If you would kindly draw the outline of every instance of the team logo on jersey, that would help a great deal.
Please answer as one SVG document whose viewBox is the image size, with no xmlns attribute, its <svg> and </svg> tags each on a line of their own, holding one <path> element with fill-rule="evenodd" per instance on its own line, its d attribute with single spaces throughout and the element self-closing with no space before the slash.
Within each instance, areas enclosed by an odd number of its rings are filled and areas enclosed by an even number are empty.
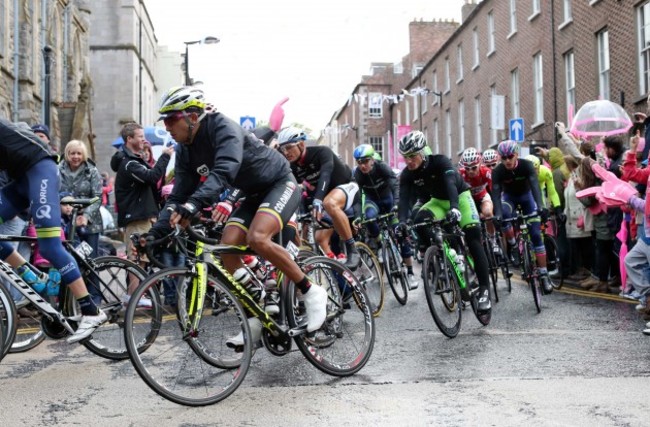
<svg viewBox="0 0 650 427">
<path fill-rule="evenodd" d="M 43 219 L 48 218 L 46 219 L 51 219 L 51 214 L 50 216 L 51 210 L 51 206 L 49 205 L 42 205 L 36 210 L 35 215 L 37 219 Z"/>
</svg>

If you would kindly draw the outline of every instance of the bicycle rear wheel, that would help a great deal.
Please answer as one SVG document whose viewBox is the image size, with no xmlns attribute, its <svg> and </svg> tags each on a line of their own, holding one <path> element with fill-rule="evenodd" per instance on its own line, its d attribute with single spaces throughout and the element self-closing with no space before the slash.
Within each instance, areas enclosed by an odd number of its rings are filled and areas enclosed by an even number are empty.
<svg viewBox="0 0 650 427">
<path fill-rule="evenodd" d="M 376 317 L 381 313 L 384 304 L 385 290 L 381 268 L 380 264 L 373 252 L 366 244 L 356 241 L 355 245 L 361 256 L 362 264 L 356 272 L 359 280 L 369 299 L 372 309 L 373 316 Z"/>
<path fill-rule="evenodd" d="M 354 374 L 364 367 L 372 354 L 375 338 L 375 328 L 371 305 L 365 292 L 353 273 L 338 262 L 325 257 L 315 257 L 306 261 L 301 268 L 309 278 L 313 286 L 319 285 L 328 292 L 327 319 L 320 329 L 310 334 L 299 335 L 294 339 L 300 351 L 311 364 L 324 373 L 334 376 L 348 376 Z M 299 301 L 298 291 L 294 283 L 290 282 L 286 292 L 289 297 L 285 301 L 289 326 L 295 328 L 306 322 L 304 311 Z M 345 298 L 347 288 L 351 290 L 347 298 Z"/>
<path fill-rule="evenodd" d="M 554 289 L 558 290 L 562 288 L 564 281 L 563 273 L 563 268 L 560 257 L 559 252 L 558 246 L 555 237 L 550 235 L 544 234 L 544 242 L 546 250 L 547 258 L 547 264 L 550 272 L 552 270 L 557 270 L 559 276 L 557 279 L 553 279 L 549 274 L 549 278 Z"/>
<path fill-rule="evenodd" d="M 383 263 L 383 267 L 385 271 L 388 282 L 396 299 L 401 305 L 405 305 L 408 299 L 408 280 L 400 262 L 397 247 L 392 239 L 388 239 L 388 241 L 384 243 L 382 253 L 384 262 Z"/>
<path fill-rule="evenodd" d="M 3 282 L 6 278 L 5 274 L 0 274 L 0 361 L 8 353 L 14 340 L 16 334 L 17 320 L 17 316 L 15 304 L 10 292 Z"/>
<path fill-rule="evenodd" d="M 198 310 L 195 299 L 199 290 L 195 274 L 184 268 L 169 268 L 158 271 L 144 280 L 133 294 L 133 298 L 139 298 L 152 292 L 166 280 L 176 285 L 178 304 L 173 306 L 166 305 L 160 318 L 152 316 L 148 311 L 138 312 L 136 303 L 128 303 L 125 320 L 125 336 L 129 358 L 140 376 L 156 393 L 173 402 L 188 406 L 203 406 L 217 403 L 232 394 L 240 385 L 248 371 L 252 354 L 250 331 L 244 310 L 232 293 L 221 283 L 208 275 L 208 286 L 202 310 Z M 240 333 L 245 337 L 243 351 L 239 353 L 226 346 L 226 340 Z M 153 340 L 137 326 L 144 319 L 145 323 L 154 324 L 155 336 Z M 192 327 L 198 316 L 198 327 Z"/>
<path fill-rule="evenodd" d="M 448 262 L 444 256 L 440 256 L 438 247 L 430 246 L 425 252 L 423 264 L 425 294 L 430 311 L 435 322 L 440 331 L 446 336 L 450 338 L 456 337 L 460 329 L 462 316 L 461 311 L 461 299 L 460 290 L 457 279 Z"/>
<path fill-rule="evenodd" d="M 534 265 L 532 245 L 530 242 L 526 242 L 522 256 L 524 265 L 524 269 L 523 270 L 533 295 L 535 305 L 538 313 L 541 313 L 541 285 L 538 277 L 535 273 L 535 269 Z"/>
</svg>

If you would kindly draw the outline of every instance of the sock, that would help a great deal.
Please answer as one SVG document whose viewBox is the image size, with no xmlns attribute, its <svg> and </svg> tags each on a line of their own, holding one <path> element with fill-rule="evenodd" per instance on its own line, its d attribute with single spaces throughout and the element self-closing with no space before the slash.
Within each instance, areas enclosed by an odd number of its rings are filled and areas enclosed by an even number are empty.
<svg viewBox="0 0 650 427">
<path fill-rule="evenodd" d="M 304 294 L 306 294 L 310 288 L 311 284 L 308 279 L 306 275 L 300 281 L 296 283 L 296 285 L 300 291 Z"/>
<path fill-rule="evenodd" d="M 411 266 L 407 266 L 407 274 L 414 274 L 413 271 L 413 267 Z"/>
<path fill-rule="evenodd" d="M 346 239 L 345 243 L 348 250 L 348 253 L 355 252 L 357 251 L 355 246 L 355 242 L 354 238 L 351 238 L 347 240 Z"/>
<path fill-rule="evenodd" d="M 77 299 L 81 309 L 82 314 L 88 316 L 95 316 L 99 314 L 99 309 L 92 300 L 90 295 L 86 293 L 86 295 Z"/>
<path fill-rule="evenodd" d="M 539 270 L 540 275 L 544 275 L 547 274 L 548 271 L 546 267 L 540 267 Z"/>
</svg>

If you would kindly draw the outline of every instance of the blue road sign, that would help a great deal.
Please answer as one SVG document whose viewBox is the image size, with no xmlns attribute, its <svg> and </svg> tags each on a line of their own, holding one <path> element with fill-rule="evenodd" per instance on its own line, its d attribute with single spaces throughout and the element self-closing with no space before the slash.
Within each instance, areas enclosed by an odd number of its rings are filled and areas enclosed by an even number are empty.
<svg viewBox="0 0 650 427">
<path fill-rule="evenodd" d="M 509 120 L 509 139 L 518 142 L 524 142 L 524 135 L 525 131 L 523 118 L 517 118 Z"/>
<path fill-rule="evenodd" d="M 252 131 L 255 127 L 256 125 L 256 121 L 255 117 L 245 116 L 241 117 L 240 118 L 240 124 L 242 127 L 248 131 Z"/>
</svg>

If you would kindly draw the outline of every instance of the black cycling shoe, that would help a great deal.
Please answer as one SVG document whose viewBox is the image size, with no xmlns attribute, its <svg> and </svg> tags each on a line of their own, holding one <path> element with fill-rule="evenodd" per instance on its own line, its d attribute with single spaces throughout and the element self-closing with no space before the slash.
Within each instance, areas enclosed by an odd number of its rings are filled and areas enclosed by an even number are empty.
<svg viewBox="0 0 650 427">
<path fill-rule="evenodd" d="M 489 289 L 479 290 L 478 298 L 477 311 L 480 313 L 486 313 L 491 311 L 491 303 Z"/>
<path fill-rule="evenodd" d="M 359 252 L 355 250 L 356 251 L 350 251 L 348 254 L 346 263 L 344 265 L 348 268 L 353 271 L 357 269 L 361 263 L 361 258 Z"/>
<path fill-rule="evenodd" d="M 553 292 L 553 288 L 551 280 L 548 275 L 549 274 L 544 274 L 542 275 L 541 275 L 539 280 L 540 280 L 542 286 L 543 292 L 546 295 L 550 294 Z"/>
<path fill-rule="evenodd" d="M 508 254 L 511 262 L 515 267 L 519 267 L 521 262 L 520 260 L 520 256 L 519 251 L 516 245 L 512 245 L 508 244 Z"/>
</svg>

